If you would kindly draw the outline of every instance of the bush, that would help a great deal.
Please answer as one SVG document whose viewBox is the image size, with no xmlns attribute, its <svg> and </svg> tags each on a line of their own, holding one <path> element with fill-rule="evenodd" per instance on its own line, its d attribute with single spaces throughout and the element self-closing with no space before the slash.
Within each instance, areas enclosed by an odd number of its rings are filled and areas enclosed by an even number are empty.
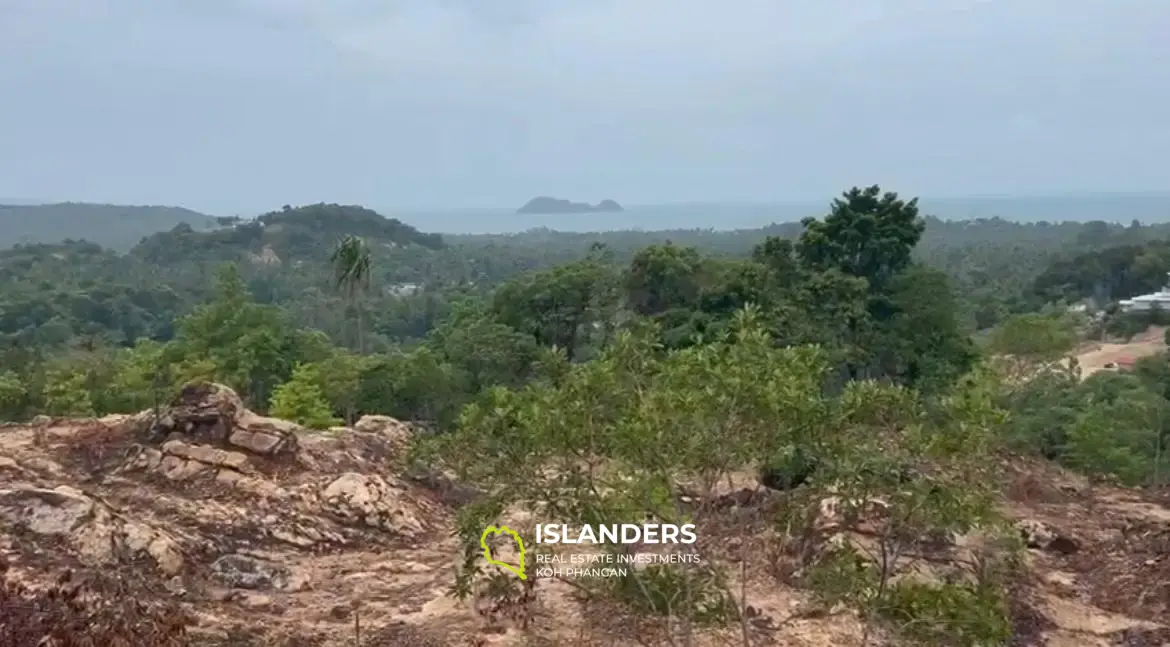
<svg viewBox="0 0 1170 647">
<path fill-rule="evenodd" d="M 315 365 L 303 364 L 294 369 L 290 380 L 277 386 L 272 397 L 270 407 L 270 415 L 292 421 L 310 428 L 325 429 L 340 424 L 341 420 L 333 416 L 331 408 L 318 385 L 320 378 Z"/>
</svg>

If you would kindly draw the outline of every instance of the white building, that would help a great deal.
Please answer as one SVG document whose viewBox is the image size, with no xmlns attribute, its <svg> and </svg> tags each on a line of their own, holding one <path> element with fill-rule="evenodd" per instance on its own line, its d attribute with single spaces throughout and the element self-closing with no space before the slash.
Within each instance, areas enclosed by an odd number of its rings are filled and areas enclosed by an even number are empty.
<svg viewBox="0 0 1170 647">
<path fill-rule="evenodd" d="M 1167 285 L 1157 292 L 1149 294 L 1136 296 L 1130 299 L 1120 301 L 1120 307 L 1125 312 L 1132 312 L 1147 311 L 1155 309 L 1162 310 L 1170 313 L 1170 280 Z M 1170 278 L 1170 272 L 1167 277 Z"/>
<path fill-rule="evenodd" d="M 385 291 L 388 295 L 401 298 L 418 294 L 422 290 L 422 286 L 417 283 L 400 283 L 386 286 Z"/>
</svg>

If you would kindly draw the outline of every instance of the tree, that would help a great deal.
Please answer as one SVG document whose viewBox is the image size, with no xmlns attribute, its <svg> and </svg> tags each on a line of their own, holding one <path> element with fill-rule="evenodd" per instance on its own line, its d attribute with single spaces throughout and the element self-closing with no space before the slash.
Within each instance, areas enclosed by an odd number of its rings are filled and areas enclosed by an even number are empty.
<svg viewBox="0 0 1170 647">
<path fill-rule="evenodd" d="M 334 411 L 342 414 L 346 424 L 353 424 L 357 416 L 362 376 L 368 365 L 366 357 L 342 350 L 336 350 L 326 359 L 311 365 L 318 380 L 319 389 Z"/>
<path fill-rule="evenodd" d="M 882 290 L 891 278 L 909 266 L 914 248 L 920 239 L 926 223 L 920 218 L 916 198 L 906 202 L 892 192 L 882 193 L 878 185 L 863 189 L 854 187 L 832 202 L 830 214 L 821 221 L 811 218 L 802 220 L 805 230 L 796 246 L 797 254 L 806 265 L 818 271 L 837 269 L 849 275 L 867 279 L 874 292 Z"/>
<path fill-rule="evenodd" d="M 371 358 L 362 373 L 359 395 L 358 408 L 363 411 L 384 413 L 393 417 L 446 428 L 457 418 L 460 408 L 471 395 L 464 390 L 465 381 L 458 368 L 445 361 L 441 355 L 427 345 L 421 345 L 408 351 L 398 350 Z"/>
<path fill-rule="evenodd" d="M 309 364 L 300 364 L 294 370 L 291 379 L 277 386 L 273 394 L 270 408 L 271 414 L 277 417 L 293 421 L 310 428 L 319 429 L 327 429 L 340 423 L 339 419 L 333 417 L 329 404 L 318 386 L 321 380 L 317 367 Z"/>
<path fill-rule="evenodd" d="M 807 283 L 826 280 L 820 277 L 832 272 L 865 282 L 864 297 L 852 289 L 831 297 L 822 290 L 809 290 L 807 297 L 819 302 L 814 309 L 836 308 L 852 314 L 847 325 L 832 325 L 845 349 L 845 366 L 850 379 L 889 378 L 904 384 L 921 385 L 925 379 L 939 389 L 970 366 L 974 353 L 963 345 L 957 323 L 957 310 L 949 285 L 938 276 L 913 267 L 913 253 L 925 229 L 925 220 L 919 216 L 917 198 L 906 201 L 876 185 L 863 189 L 854 187 L 832 202 L 830 213 L 822 220 L 807 218 L 801 222 L 805 229 L 794 249 L 801 265 L 812 274 Z M 756 254 L 783 269 L 786 246 L 775 240 Z M 941 327 L 936 339 L 942 353 L 919 340 L 922 329 L 911 329 L 923 323 Z M 830 283 L 842 289 L 848 284 L 837 277 Z M 918 357 L 912 359 L 899 354 L 912 350 Z M 825 303 L 840 300 L 838 304 Z"/>
<path fill-rule="evenodd" d="M 18 374 L 11 370 L 0 371 L 0 420 L 17 420 L 26 404 L 27 388 Z"/>
<path fill-rule="evenodd" d="M 829 607 L 842 602 L 858 606 L 868 628 L 881 620 L 924 645 L 1005 645 L 1012 635 L 1006 586 L 1018 547 L 994 508 L 999 496 L 992 461 L 996 431 L 1003 422 L 1005 413 L 995 405 L 996 376 L 981 370 L 965 375 L 953 392 L 941 398 L 925 400 L 910 389 L 871 381 L 851 382 L 833 403 L 828 432 L 820 430 L 810 442 L 820 459 L 812 487 L 793 493 L 788 520 L 799 527 L 809 522 L 803 511 L 813 510 L 813 520 L 824 501 L 824 486 L 831 484 L 837 509 L 831 520 L 841 540 L 813 563 L 803 579 Z M 975 567 L 955 569 L 924 578 L 914 573 L 921 564 L 917 551 L 924 538 L 962 535 L 978 528 L 990 542 L 974 551 Z"/>
<path fill-rule="evenodd" d="M 63 416 L 86 417 L 95 415 L 95 411 L 90 394 L 86 386 L 86 374 L 72 371 L 67 367 L 59 367 L 50 370 L 45 374 L 44 395 L 44 405 L 46 413 L 56 416 Z"/>
<path fill-rule="evenodd" d="M 496 385 L 518 386 L 528 379 L 540 348 L 532 337 L 500 322 L 475 304 L 465 304 L 460 307 L 446 320 L 428 334 L 425 345 L 441 356 L 444 361 L 461 370 L 466 377 L 466 390 L 471 394 Z"/>
<path fill-rule="evenodd" d="M 668 242 L 663 245 L 655 245 L 644 248 L 636 254 L 626 275 L 625 284 L 629 306 L 637 313 L 646 316 L 658 315 L 674 309 L 692 309 L 697 307 L 701 288 L 700 274 L 702 267 L 702 259 L 697 250 L 690 247 L 679 247 Z"/>
<path fill-rule="evenodd" d="M 115 357 L 113 377 L 109 384 L 106 407 L 110 412 L 131 413 L 150 408 L 160 401 L 169 401 L 176 386 L 173 381 L 173 375 L 166 375 L 168 368 L 164 361 L 165 348 L 162 344 L 149 340 L 141 340 L 132 348 L 120 349 Z"/>
<path fill-rule="evenodd" d="M 617 296 L 616 291 L 617 276 L 613 268 L 593 257 L 581 261 L 526 275 L 505 283 L 494 292 L 491 302 L 491 310 L 499 320 L 515 329 L 530 335 L 541 345 L 562 347 L 571 360 L 580 357 L 592 326 L 608 327 L 613 324 L 603 317 Z"/>
<path fill-rule="evenodd" d="M 1010 317 L 992 331 L 988 341 L 988 350 L 996 356 L 996 360 L 1011 384 L 1019 384 L 1034 378 L 1040 373 L 1051 369 L 1055 363 L 1065 359 L 1072 350 L 1077 340 L 1072 320 L 1065 316 L 1042 315 L 1036 312 Z"/>
<path fill-rule="evenodd" d="M 419 458 L 427 458 L 426 444 L 485 496 L 479 504 L 462 509 L 459 527 L 469 549 L 455 591 L 469 593 L 482 575 L 479 537 L 504 509 L 519 503 L 536 517 L 570 525 L 636 523 L 651 517 L 662 523 L 696 523 L 701 529 L 718 517 L 717 488 L 734 473 L 794 447 L 805 448 L 823 467 L 804 500 L 814 510 L 830 492 L 837 492 L 843 507 L 864 511 L 875 497 L 887 501 L 884 552 L 871 556 L 865 579 L 850 582 L 851 599 L 876 614 L 905 589 L 892 584 L 911 566 L 904 552 L 923 533 L 960 532 L 991 519 L 990 434 L 1001 419 L 981 378 L 969 379 L 956 394 L 929 410 L 910 389 L 869 382 L 851 384 L 840 397 L 827 397 L 822 384 L 831 359 L 818 346 L 776 347 L 756 307 L 740 311 L 725 334 L 706 344 L 663 352 L 654 330 L 639 335 L 624 330 L 596 360 L 576 364 L 556 381 L 540 381 L 516 389 L 494 388 L 466 407 L 455 432 L 423 443 Z M 747 602 L 728 588 L 728 572 L 711 562 L 706 567 L 651 568 L 612 578 L 575 578 L 575 584 L 595 595 L 616 599 L 636 615 L 662 615 L 687 645 L 707 624 L 745 617 Z M 929 628 L 947 638 L 960 631 L 936 620 Z M 980 628 L 984 637 L 1002 629 L 1002 624 Z M 930 464 L 932 475 L 905 469 Z M 629 547 L 606 545 L 603 549 L 620 553 Z M 1003 600 L 989 593 L 989 606 Z"/>
<path fill-rule="evenodd" d="M 200 305 L 176 323 L 176 337 L 164 352 L 164 362 L 177 367 L 176 374 L 189 377 L 192 371 L 204 377 L 225 383 L 237 390 L 256 408 L 265 409 L 275 386 L 289 378 L 296 363 L 321 359 L 322 346 L 317 336 L 297 330 L 290 322 L 285 312 L 277 306 L 256 304 L 250 297 L 236 265 L 226 264 L 218 270 L 216 294 L 211 302 Z"/>
<path fill-rule="evenodd" d="M 879 327 L 876 339 L 872 342 L 879 375 L 891 378 L 898 383 L 914 387 L 923 392 L 936 393 L 944 390 L 972 368 L 979 356 L 971 339 L 960 327 L 957 315 L 958 305 L 945 273 L 913 264 L 891 279 L 888 289 L 889 318 Z"/>
<path fill-rule="evenodd" d="M 775 274 L 780 281 L 785 282 L 794 280 L 799 272 L 798 261 L 794 244 L 791 240 L 775 236 L 767 236 L 764 241 L 752 249 L 752 259 L 758 263 L 768 266 Z"/>
<path fill-rule="evenodd" d="M 368 290 L 371 276 L 371 256 L 370 251 L 364 239 L 353 235 L 346 235 L 336 246 L 330 258 L 333 268 L 335 284 L 338 289 L 342 290 L 350 307 L 356 309 L 356 328 L 358 353 L 365 353 L 363 314 L 361 305 L 357 297 Z"/>
</svg>

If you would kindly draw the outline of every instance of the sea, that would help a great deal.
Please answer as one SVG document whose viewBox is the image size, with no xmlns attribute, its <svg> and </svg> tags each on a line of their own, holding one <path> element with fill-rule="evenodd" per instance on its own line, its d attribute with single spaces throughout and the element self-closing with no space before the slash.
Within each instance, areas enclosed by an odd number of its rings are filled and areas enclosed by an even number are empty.
<svg viewBox="0 0 1170 647">
<path fill-rule="evenodd" d="M 806 217 L 820 217 L 829 212 L 830 202 L 778 203 L 701 203 L 646 205 L 624 205 L 624 211 L 615 213 L 545 214 L 519 214 L 513 209 L 456 209 L 404 210 L 371 207 L 386 216 L 396 218 L 423 231 L 451 234 L 506 234 L 542 229 L 581 233 L 632 230 L 644 231 L 709 229 L 720 230 L 755 229 L 773 224 L 798 221 Z M 945 220 L 966 220 L 996 217 L 1017 222 L 1085 222 L 1098 220 L 1128 224 L 1134 220 L 1147 224 L 1170 222 L 1170 192 L 1154 193 L 1094 194 L 1054 196 L 985 196 L 965 198 L 921 198 L 919 204 L 921 213 Z"/>
</svg>

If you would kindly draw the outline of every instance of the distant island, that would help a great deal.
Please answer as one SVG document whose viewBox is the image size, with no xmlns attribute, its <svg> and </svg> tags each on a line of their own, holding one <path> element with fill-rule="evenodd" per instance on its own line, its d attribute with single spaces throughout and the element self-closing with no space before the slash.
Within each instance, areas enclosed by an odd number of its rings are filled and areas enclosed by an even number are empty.
<svg viewBox="0 0 1170 647">
<path fill-rule="evenodd" d="M 625 211 L 617 202 L 608 199 L 600 201 L 596 206 L 585 203 L 577 203 L 566 200 L 542 196 L 534 198 L 518 210 L 517 214 L 569 214 L 607 212 L 611 213 Z"/>
</svg>

